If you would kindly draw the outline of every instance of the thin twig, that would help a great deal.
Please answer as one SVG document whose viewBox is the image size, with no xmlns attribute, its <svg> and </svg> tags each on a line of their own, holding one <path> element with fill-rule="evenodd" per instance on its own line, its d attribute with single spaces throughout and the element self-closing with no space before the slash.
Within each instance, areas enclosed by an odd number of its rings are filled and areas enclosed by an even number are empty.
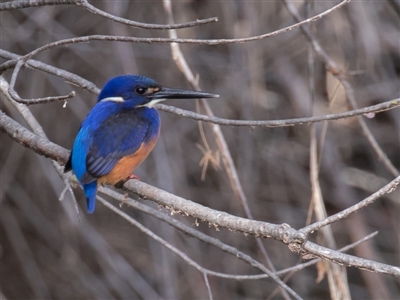
<svg viewBox="0 0 400 300">
<path fill-rule="evenodd" d="M 99 15 L 103 17 L 119 23 L 134 27 L 146 29 L 156 29 L 160 30 L 177 29 L 187 28 L 212 23 L 218 21 L 218 18 L 214 17 L 212 18 L 202 19 L 189 22 L 174 24 L 167 24 L 165 25 L 144 23 L 130 20 L 113 15 L 105 12 L 99 9 L 92 5 L 86 0 L 39 0 L 35 1 L 31 0 L 25 1 L 12 1 L 0 4 L 0 11 L 12 10 L 36 7 L 52 5 L 74 5 L 82 7 L 88 11 L 96 15 Z"/>
<path fill-rule="evenodd" d="M 252 128 L 261 127 L 284 127 L 298 125 L 307 125 L 320 122 L 344 119 L 369 113 L 379 113 L 396 108 L 400 106 L 400 98 L 398 98 L 378 104 L 345 112 L 318 116 L 280 120 L 235 120 L 222 118 L 213 116 L 209 116 L 162 104 L 157 104 L 156 107 L 160 110 L 196 120 L 227 126 L 238 126 L 236 127 L 247 126 Z"/>
<path fill-rule="evenodd" d="M 71 84 L 81 87 L 81 88 L 97 95 L 100 93 L 100 89 L 97 88 L 95 84 L 76 74 L 70 72 L 66 70 L 58 68 L 36 60 L 30 59 L 24 63 L 28 66 L 62 78 Z M 17 59 L 21 58 L 21 56 L 11 52 L 1 49 L 0 50 L 0 57 L 11 59 Z"/>
<path fill-rule="evenodd" d="M 326 219 L 316 222 L 305 227 L 299 230 L 304 233 L 308 234 L 320 229 L 321 228 L 330 224 L 346 218 L 352 214 L 369 205 L 373 203 L 378 199 L 385 195 L 393 192 L 400 184 L 400 176 L 396 177 L 396 178 L 374 193 L 360 202 L 340 212 L 326 218 Z"/>
<path fill-rule="evenodd" d="M 82 0 L 82 7 L 89 11 L 93 13 L 114 21 L 123 24 L 135 27 L 147 29 L 157 29 L 161 30 L 174 29 L 180 29 L 198 26 L 198 25 L 202 25 L 212 23 L 218 21 L 218 18 L 214 17 L 210 18 L 197 20 L 189 22 L 173 24 L 159 25 L 161 24 L 151 24 L 138 22 L 115 16 L 111 14 L 105 12 L 97 8 L 92 5 L 86 0 Z"/>
<path fill-rule="evenodd" d="M 204 278 L 208 293 L 209 297 L 210 300 L 213 300 L 213 297 L 211 289 L 208 278 L 207 273 L 204 272 L 203 274 L 203 278 Z"/>
<path fill-rule="evenodd" d="M 35 98 L 25 99 L 21 98 L 15 90 L 14 88 L 18 74 L 24 62 L 19 60 L 15 67 L 11 78 L 10 83 L 8 90 L 9 94 L 13 100 L 14 100 L 19 103 L 22 103 L 26 105 L 39 104 L 54 102 L 64 101 L 65 102 L 75 96 L 75 92 L 73 90 L 70 94 L 63 96 L 56 96 L 41 98 Z"/>
</svg>

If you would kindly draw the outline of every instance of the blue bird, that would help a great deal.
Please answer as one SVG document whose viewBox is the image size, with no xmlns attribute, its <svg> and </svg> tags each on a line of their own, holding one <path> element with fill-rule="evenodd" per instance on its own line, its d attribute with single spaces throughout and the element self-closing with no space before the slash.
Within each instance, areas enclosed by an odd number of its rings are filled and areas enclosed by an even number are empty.
<svg viewBox="0 0 400 300">
<path fill-rule="evenodd" d="M 219 97 L 218 95 L 201 92 L 163 87 L 153 80 L 144 76 L 132 75 L 114 77 L 106 83 L 99 95 L 97 103 L 89 113 L 83 122 L 77 135 L 68 161 L 63 172 L 73 170 L 85 193 L 88 214 L 94 212 L 98 184 L 105 184 L 114 185 L 131 178 L 137 178 L 133 173 L 136 167 L 145 159 L 155 146 L 160 132 L 160 117 L 154 105 L 159 102 L 168 99 L 209 98 Z"/>
</svg>

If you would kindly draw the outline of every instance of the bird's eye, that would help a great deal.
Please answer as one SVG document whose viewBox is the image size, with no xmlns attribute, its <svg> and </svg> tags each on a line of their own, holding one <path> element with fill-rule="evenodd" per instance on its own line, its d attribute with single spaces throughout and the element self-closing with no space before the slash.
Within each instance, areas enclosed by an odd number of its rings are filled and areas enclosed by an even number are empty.
<svg viewBox="0 0 400 300">
<path fill-rule="evenodd" d="M 135 87 L 135 92 L 140 95 L 141 95 L 145 94 L 146 90 L 146 88 L 141 87 L 137 87 L 136 89 Z"/>
</svg>

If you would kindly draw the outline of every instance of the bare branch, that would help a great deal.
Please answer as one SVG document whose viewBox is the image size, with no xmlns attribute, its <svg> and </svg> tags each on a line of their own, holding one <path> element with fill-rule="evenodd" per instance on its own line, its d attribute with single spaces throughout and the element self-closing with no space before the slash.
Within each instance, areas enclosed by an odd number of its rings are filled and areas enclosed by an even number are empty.
<svg viewBox="0 0 400 300">
<path fill-rule="evenodd" d="M 298 118 L 283 120 L 235 120 L 222 118 L 214 116 L 209 116 L 167 105 L 163 104 L 157 104 L 156 106 L 159 110 L 200 121 L 208 122 L 221 125 L 228 126 L 242 127 L 246 126 L 254 128 L 259 127 L 269 127 L 273 128 L 278 127 L 283 127 L 299 125 L 306 125 L 326 121 L 338 120 L 352 117 L 360 115 L 365 115 L 369 113 L 379 113 L 394 109 L 400 106 L 400 98 L 398 98 L 374 105 L 356 109 L 345 112 L 312 117 Z M 98 95 L 100 91 L 93 83 L 75 74 L 62 69 L 57 68 L 36 60 L 30 59 L 26 61 L 27 65 L 34 68 L 62 78 L 69 82 L 82 88 L 94 94 Z M 0 56 L 5 58 L 16 59 L 23 57 L 13 53 L 0 49 Z"/>
<path fill-rule="evenodd" d="M 359 268 L 359 269 L 391 275 L 396 277 L 400 277 L 400 267 L 392 266 L 361 258 L 346 254 L 324 247 L 318 245 L 307 241 L 303 245 L 303 249 L 309 253 L 313 254 L 317 256 L 346 266 L 350 266 Z"/>
<path fill-rule="evenodd" d="M 98 35 L 94 35 L 75 38 L 66 39 L 47 44 L 19 58 L 25 61 L 42 52 L 53 48 L 68 45 L 70 44 L 85 43 L 92 41 L 111 41 L 143 43 L 179 43 L 190 44 L 213 45 L 238 43 L 242 43 L 260 40 L 293 30 L 304 24 L 319 20 L 322 17 L 331 13 L 335 10 L 350 2 L 352 0 L 344 0 L 335 6 L 313 17 L 290 26 L 265 34 L 246 38 L 232 39 L 214 39 L 210 40 L 188 39 L 162 38 L 141 38 L 120 36 Z M 0 65 L 0 73 L 15 66 L 18 60 L 11 60 Z"/>
<path fill-rule="evenodd" d="M 309 29 L 301 25 L 301 29 L 303 33 L 310 42 L 314 50 L 318 55 L 325 63 L 327 68 L 339 81 L 345 89 L 347 98 L 352 108 L 353 109 L 357 109 L 357 103 L 354 95 L 354 91 L 351 85 L 347 79 L 344 70 L 340 68 L 338 64 L 333 60 L 323 48 L 313 34 Z M 395 177 L 400 175 L 399 171 L 392 163 L 382 149 L 372 134 L 366 123 L 364 119 L 358 116 L 357 120 L 364 134 L 375 152 L 387 169 Z M 288 10 L 296 21 L 299 22 L 301 19 L 299 14 L 295 6 L 288 0 L 283 0 Z"/>
<path fill-rule="evenodd" d="M 97 95 L 100 93 L 100 89 L 97 88 L 95 84 L 76 74 L 67 71 L 63 69 L 58 68 L 33 59 L 30 59 L 25 62 L 26 65 L 35 69 L 40 70 L 45 72 L 59 77 L 65 79 L 68 83 L 79 86 L 81 88 Z M 17 59 L 22 57 L 18 55 L 5 50 L 0 49 L 0 57 L 11 59 Z"/>
<path fill-rule="evenodd" d="M 194 267 L 204 274 L 208 274 L 209 270 L 204 268 L 199 265 L 194 261 L 188 257 L 185 253 L 177 249 L 163 239 L 158 236 L 125 213 L 119 209 L 109 203 L 103 198 L 98 196 L 97 199 L 101 201 L 106 207 L 110 209 L 114 212 L 118 214 L 130 223 L 138 228 L 143 232 L 158 242 L 162 245 L 170 250 L 187 262 L 190 265 Z M 301 300 L 302 298 L 283 282 L 280 279 L 277 275 L 273 273 L 262 265 L 257 263 L 256 267 L 270 276 L 271 280 L 272 279 L 280 285 L 296 299 Z"/>
<path fill-rule="evenodd" d="M 400 176 L 399 176 L 393 180 L 389 183 L 371 195 L 360 202 L 342 211 L 324 219 L 320 221 L 316 222 L 301 229 L 300 231 L 306 234 L 312 233 L 317 230 L 334 222 L 336 222 L 347 217 L 365 207 L 373 203 L 378 199 L 387 194 L 391 193 L 396 190 L 396 189 L 400 184 Z"/>
<path fill-rule="evenodd" d="M 102 193 L 111 197 L 115 200 L 119 201 L 156 218 L 167 223 L 181 231 L 203 242 L 214 246 L 236 257 L 238 257 L 252 266 L 260 265 L 262 264 L 233 247 L 222 242 L 218 239 L 209 236 L 197 230 L 182 223 L 168 215 L 130 198 L 127 199 L 126 196 L 116 192 L 108 188 L 100 187 L 99 190 Z M 208 274 L 214 276 L 231 279 L 240 280 L 252 280 L 270 277 L 266 274 L 254 275 L 233 275 L 210 271 Z M 278 275 L 283 275 L 290 272 L 295 272 L 312 265 L 321 260 L 316 258 L 315 260 L 278 271 L 275 273 Z M 338 250 L 338 251 L 343 252 L 353 248 L 363 242 L 376 236 L 378 232 L 377 231 L 357 241 Z"/>
<path fill-rule="evenodd" d="M 0 4 L 0 11 L 12 10 L 29 8 L 53 5 L 79 5 L 84 1 L 80 0 L 36 0 L 38 1 L 31 0 L 28 0 L 24 1 L 11 1 L 3 3 Z"/>
<path fill-rule="evenodd" d="M 230 152 L 228 145 L 219 125 L 215 124 L 210 124 L 214 138 L 217 144 L 221 154 L 223 163 L 229 179 L 233 191 L 246 217 L 253 220 L 253 218 L 246 195 L 245 194 Z M 199 84 L 180 49 L 180 44 L 172 43 L 171 48 L 172 56 L 177 66 L 195 90 L 200 90 Z M 274 272 L 276 271 L 272 262 L 262 242 L 257 239 L 256 242 L 258 248 L 262 254 L 265 261 L 270 269 Z M 167 17 L 170 23 L 174 22 L 172 11 L 171 2 L 170 0 L 164 0 L 163 2 Z M 213 112 L 206 99 L 200 99 L 200 104 L 209 116 L 214 116 Z M 292 294 L 281 282 L 276 280 L 284 299 L 290 299 L 288 292 Z M 170 38 L 177 38 L 178 36 L 176 30 L 171 30 L 169 33 Z"/>
<path fill-rule="evenodd" d="M 156 203 L 174 211 L 183 213 L 204 221 L 215 227 L 224 227 L 236 231 L 254 235 L 260 237 L 273 238 L 279 240 L 288 245 L 291 251 L 297 253 L 301 253 L 305 258 L 309 258 L 308 253 L 313 257 L 317 256 L 331 261 L 349 266 L 354 266 L 362 269 L 391 275 L 396 277 L 400 277 L 400 268 L 345 254 L 326 248 L 305 240 L 306 236 L 302 231 L 298 231 L 292 228 L 287 224 L 278 225 L 265 222 L 250 220 L 234 216 L 227 213 L 211 209 L 172 194 L 136 180 L 130 180 L 123 185 L 136 194 L 145 199 L 155 201 Z M 36 135 L 29 131 L 0 111 L 0 129 L 5 132 L 12 138 L 22 145 L 33 150 L 39 154 L 57 161 L 61 164 L 65 164 L 69 154 L 67 150 L 47 140 Z M 399 182 L 392 187 L 399 185 Z M 395 180 L 400 181 L 400 177 Z"/>
<path fill-rule="evenodd" d="M 0 90 L 11 103 L 18 111 L 31 128 L 32 128 L 33 132 L 43 138 L 48 139 L 42 127 L 26 105 L 19 103 L 12 98 L 9 92 L 10 88 L 8 84 L 4 78 L 0 75 Z M 59 175 L 63 181 L 65 185 L 65 187 L 61 194 L 59 198 L 60 202 L 64 198 L 66 191 L 70 192 L 76 212 L 80 221 L 82 220 L 79 211 L 78 205 L 74 194 L 71 187 L 70 180 L 71 174 L 65 174 L 60 166 L 56 161 L 52 160 L 53 167 Z"/>
<path fill-rule="evenodd" d="M 54 160 L 63 165 L 67 162 L 69 152 L 64 148 L 45 139 L 41 138 L 37 135 L 28 130 L 15 121 L 11 118 L 7 116 L 4 112 L 0 110 L 0 128 L 13 139 L 23 146 L 32 150 L 40 155 L 50 158 Z"/>
<path fill-rule="evenodd" d="M 259 127 L 283 127 L 306 124 L 309 124 L 327 121 L 343 119 L 366 114 L 371 113 L 379 113 L 396 108 L 400 106 L 400 98 L 383 102 L 379 104 L 340 113 L 309 117 L 283 120 L 238 120 L 226 119 L 213 116 L 208 116 L 201 114 L 162 104 L 157 104 L 156 107 L 160 110 L 200 121 L 210 122 L 216 124 L 228 126 L 238 126 L 236 127 L 246 126 L 254 128 Z"/>
<path fill-rule="evenodd" d="M 134 27 L 146 29 L 156 29 L 160 30 L 177 29 L 187 28 L 211 23 L 218 21 L 218 18 L 214 17 L 212 18 L 202 19 L 189 22 L 174 24 L 165 24 L 167 25 L 145 23 L 134 21 L 119 17 L 113 15 L 105 12 L 97 8 L 92 5 L 86 0 L 39 0 L 35 1 L 31 0 L 25 1 L 12 1 L 0 4 L 0 11 L 12 10 L 36 7 L 54 5 L 75 5 L 80 6 L 92 13 L 106 18 L 119 23 Z"/>
<path fill-rule="evenodd" d="M 74 97 L 76 92 L 72 91 L 69 95 L 61 96 L 57 96 L 41 98 L 37 98 L 25 99 L 21 98 L 15 90 L 14 88 L 16 81 L 16 79 L 21 68 L 24 63 L 23 61 L 18 61 L 17 65 L 16 65 L 11 78 L 10 85 L 8 90 L 10 95 L 12 99 L 19 103 L 22 103 L 26 105 L 39 104 L 54 102 L 62 101 L 66 101 Z"/>
<path fill-rule="evenodd" d="M 207 289 L 209 297 L 210 300 L 213 300 L 212 292 L 211 289 L 208 279 L 207 273 L 203 273 L 203 275 Z"/>
<path fill-rule="evenodd" d="M 116 22 L 134 27 L 142 28 L 147 29 L 159 29 L 163 30 L 172 29 L 179 29 L 186 28 L 217 22 L 218 18 L 214 17 L 205 19 L 198 20 L 190 22 L 174 24 L 161 25 L 157 24 L 152 24 L 144 23 L 133 21 L 115 16 L 111 14 L 105 12 L 93 6 L 86 0 L 82 0 L 82 4 L 81 4 L 84 8 L 92 13 L 96 14 Z"/>
</svg>

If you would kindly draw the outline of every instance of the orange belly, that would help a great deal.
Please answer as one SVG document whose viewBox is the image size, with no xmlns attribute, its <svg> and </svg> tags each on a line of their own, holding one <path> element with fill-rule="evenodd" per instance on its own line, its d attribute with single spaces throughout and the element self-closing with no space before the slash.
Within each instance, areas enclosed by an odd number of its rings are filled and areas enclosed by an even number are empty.
<svg viewBox="0 0 400 300">
<path fill-rule="evenodd" d="M 143 143 L 138 150 L 134 153 L 128 156 L 123 157 L 108 174 L 98 179 L 98 181 L 101 185 L 103 183 L 107 184 L 114 185 L 123 180 L 127 179 L 134 171 L 137 166 L 144 161 L 144 160 L 152 150 L 157 142 L 157 137 L 148 143 Z"/>
</svg>

